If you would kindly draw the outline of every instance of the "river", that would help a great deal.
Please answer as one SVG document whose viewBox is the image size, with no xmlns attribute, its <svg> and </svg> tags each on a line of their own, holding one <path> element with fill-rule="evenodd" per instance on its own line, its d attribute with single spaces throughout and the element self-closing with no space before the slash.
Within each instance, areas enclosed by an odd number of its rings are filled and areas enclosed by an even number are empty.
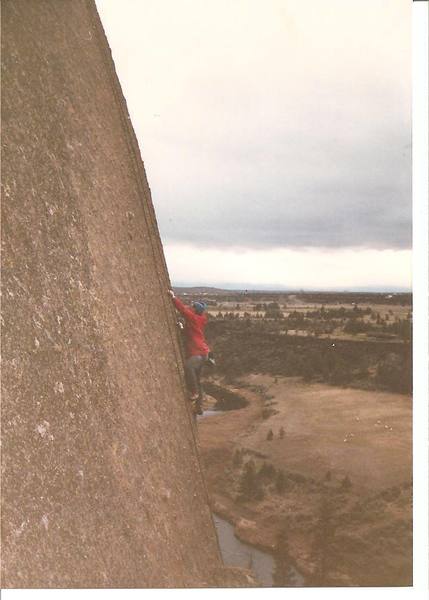
<svg viewBox="0 0 429 600">
<path fill-rule="evenodd" d="M 218 536 L 222 557 L 225 565 L 241 567 L 251 570 L 254 574 L 257 580 L 265 587 L 274 587 L 274 575 L 276 567 L 276 563 L 274 557 L 270 554 L 241 541 L 235 536 L 233 526 L 225 520 L 214 514 L 213 516 Z M 303 586 L 305 582 L 304 578 L 295 568 L 291 566 L 288 573 L 289 584 L 288 587 L 296 587 Z"/>
<path fill-rule="evenodd" d="M 213 517 L 216 528 L 222 556 L 225 565 L 241 567 L 251 570 L 254 574 L 257 580 L 265 587 L 274 587 L 274 575 L 276 567 L 275 559 L 272 555 L 257 548 L 241 541 L 235 536 L 234 527 L 228 522 L 217 515 L 213 514 Z M 297 587 L 305 585 L 304 577 L 293 567 L 291 566 L 288 573 L 289 587 Z M 212 416 L 222 414 L 223 411 L 213 410 L 204 410 L 203 415 L 199 416 L 198 420 Z"/>
</svg>

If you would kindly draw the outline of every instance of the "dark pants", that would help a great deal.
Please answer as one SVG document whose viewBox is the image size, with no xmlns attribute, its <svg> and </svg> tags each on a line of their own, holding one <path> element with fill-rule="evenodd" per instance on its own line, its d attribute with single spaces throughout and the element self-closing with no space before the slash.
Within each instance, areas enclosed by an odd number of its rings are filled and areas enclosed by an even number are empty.
<svg viewBox="0 0 429 600">
<path fill-rule="evenodd" d="M 207 361 L 207 357 L 198 355 L 189 357 L 185 362 L 185 371 L 186 381 L 191 394 L 198 394 L 198 399 L 202 401 L 202 396 L 203 394 L 200 380 L 202 371 L 204 365 Z"/>
</svg>

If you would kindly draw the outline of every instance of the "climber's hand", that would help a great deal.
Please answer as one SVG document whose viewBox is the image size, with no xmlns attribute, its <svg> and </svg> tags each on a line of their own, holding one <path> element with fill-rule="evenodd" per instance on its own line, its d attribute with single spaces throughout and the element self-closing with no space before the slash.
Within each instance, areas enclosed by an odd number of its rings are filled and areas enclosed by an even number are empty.
<svg viewBox="0 0 429 600">
<path fill-rule="evenodd" d="M 174 291 L 170 289 L 169 291 L 168 289 L 168 294 L 172 297 L 170 298 L 175 298 L 175 296 Z"/>
</svg>

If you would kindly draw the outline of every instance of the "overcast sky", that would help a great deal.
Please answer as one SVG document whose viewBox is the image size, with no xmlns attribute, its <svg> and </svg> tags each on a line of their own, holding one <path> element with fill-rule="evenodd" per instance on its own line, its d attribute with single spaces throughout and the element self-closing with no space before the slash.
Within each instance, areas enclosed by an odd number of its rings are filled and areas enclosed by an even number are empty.
<svg viewBox="0 0 429 600">
<path fill-rule="evenodd" d="M 173 0 L 96 0 L 112 52 L 145 164 L 171 276 L 175 283 L 313 288 L 398 288 L 410 286 L 411 203 L 411 4 L 410 0 Z"/>
</svg>

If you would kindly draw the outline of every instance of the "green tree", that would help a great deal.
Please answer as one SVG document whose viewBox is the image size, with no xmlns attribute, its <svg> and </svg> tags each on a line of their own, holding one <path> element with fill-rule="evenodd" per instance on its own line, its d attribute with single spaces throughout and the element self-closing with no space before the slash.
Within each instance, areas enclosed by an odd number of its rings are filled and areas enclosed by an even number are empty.
<svg viewBox="0 0 429 600">
<path fill-rule="evenodd" d="M 257 476 L 254 460 L 250 460 L 245 464 L 240 483 L 240 499 L 244 500 L 255 499 L 259 500 L 263 498 L 263 492 L 260 480 Z"/>
<path fill-rule="evenodd" d="M 266 312 L 265 313 L 265 318 L 276 319 L 281 319 L 283 318 L 283 314 L 280 309 L 276 308 L 267 308 Z"/>
</svg>

